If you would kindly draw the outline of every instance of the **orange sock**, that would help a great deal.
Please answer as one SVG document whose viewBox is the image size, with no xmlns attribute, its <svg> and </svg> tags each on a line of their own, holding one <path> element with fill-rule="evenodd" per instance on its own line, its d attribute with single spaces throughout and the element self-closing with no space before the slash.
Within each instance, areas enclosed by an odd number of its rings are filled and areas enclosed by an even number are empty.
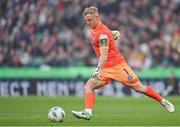
<svg viewBox="0 0 180 127">
<path fill-rule="evenodd" d="M 154 90 L 152 90 L 154 89 L 149 86 L 148 87 L 147 85 L 146 90 L 147 88 L 146 93 L 143 93 L 146 95 L 158 101 L 159 102 L 163 101 L 162 100 L 162 97 Z"/>
<path fill-rule="evenodd" d="M 90 92 L 86 94 L 85 97 L 85 108 L 88 109 L 86 108 L 91 109 L 92 109 L 94 105 L 95 101 L 95 93 L 94 92 Z"/>
</svg>

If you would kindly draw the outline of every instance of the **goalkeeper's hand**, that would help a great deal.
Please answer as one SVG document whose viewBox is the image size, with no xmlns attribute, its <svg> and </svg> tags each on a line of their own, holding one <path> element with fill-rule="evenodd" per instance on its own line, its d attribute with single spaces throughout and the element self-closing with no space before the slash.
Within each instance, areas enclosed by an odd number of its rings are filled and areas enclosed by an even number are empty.
<svg viewBox="0 0 180 127">
<path fill-rule="evenodd" d="M 93 73 L 92 76 L 93 81 L 96 83 L 98 83 L 100 81 L 99 76 L 101 69 L 100 67 L 97 67 Z"/>
<path fill-rule="evenodd" d="M 120 32 L 118 30 L 115 30 L 111 31 L 113 35 L 114 40 L 119 40 L 120 38 Z"/>
</svg>

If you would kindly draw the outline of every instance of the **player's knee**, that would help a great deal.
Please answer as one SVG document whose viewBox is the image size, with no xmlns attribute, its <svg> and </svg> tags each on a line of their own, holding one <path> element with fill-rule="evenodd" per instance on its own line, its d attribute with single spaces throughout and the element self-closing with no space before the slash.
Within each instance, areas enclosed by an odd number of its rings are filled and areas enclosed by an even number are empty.
<svg viewBox="0 0 180 127">
<path fill-rule="evenodd" d="M 137 92 L 141 93 L 145 93 L 146 91 L 146 90 L 145 86 L 141 85 L 139 86 L 134 86 L 133 89 Z"/>
<path fill-rule="evenodd" d="M 141 92 L 139 88 L 135 87 L 132 88 L 137 92 Z"/>
<path fill-rule="evenodd" d="M 86 92 L 94 90 L 93 89 L 91 85 L 90 84 L 86 84 L 85 86 L 84 84 L 84 91 Z"/>
<path fill-rule="evenodd" d="M 84 85 L 84 91 L 87 91 L 88 87 L 87 85 Z"/>
</svg>

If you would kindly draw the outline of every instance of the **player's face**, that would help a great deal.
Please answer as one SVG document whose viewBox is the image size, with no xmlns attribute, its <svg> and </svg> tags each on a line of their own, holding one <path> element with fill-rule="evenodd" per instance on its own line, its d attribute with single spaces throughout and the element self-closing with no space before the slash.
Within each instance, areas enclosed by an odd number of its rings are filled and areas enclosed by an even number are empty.
<svg viewBox="0 0 180 127">
<path fill-rule="evenodd" d="M 87 14 L 84 18 L 88 26 L 92 29 L 96 28 L 97 24 L 98 26 L 99 21 L 99 17 L 97 15 L 93 15 Z"/>
</svg>

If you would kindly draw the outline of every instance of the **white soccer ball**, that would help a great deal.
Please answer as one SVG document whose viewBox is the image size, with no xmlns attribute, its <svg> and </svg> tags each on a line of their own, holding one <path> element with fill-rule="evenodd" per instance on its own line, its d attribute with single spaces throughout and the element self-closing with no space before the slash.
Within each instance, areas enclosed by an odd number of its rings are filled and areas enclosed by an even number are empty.
<svg viewBox="0 0 180 127">
<path fill-rule="evenodd" d="M 48 117 L 49 121 L 58 122 L 63 122 L 65 117 L 65 111 L 60 107 L 54 106 L 56 107 L 53 107 L 49 110 L 48 115 Z"/>
</svg>

